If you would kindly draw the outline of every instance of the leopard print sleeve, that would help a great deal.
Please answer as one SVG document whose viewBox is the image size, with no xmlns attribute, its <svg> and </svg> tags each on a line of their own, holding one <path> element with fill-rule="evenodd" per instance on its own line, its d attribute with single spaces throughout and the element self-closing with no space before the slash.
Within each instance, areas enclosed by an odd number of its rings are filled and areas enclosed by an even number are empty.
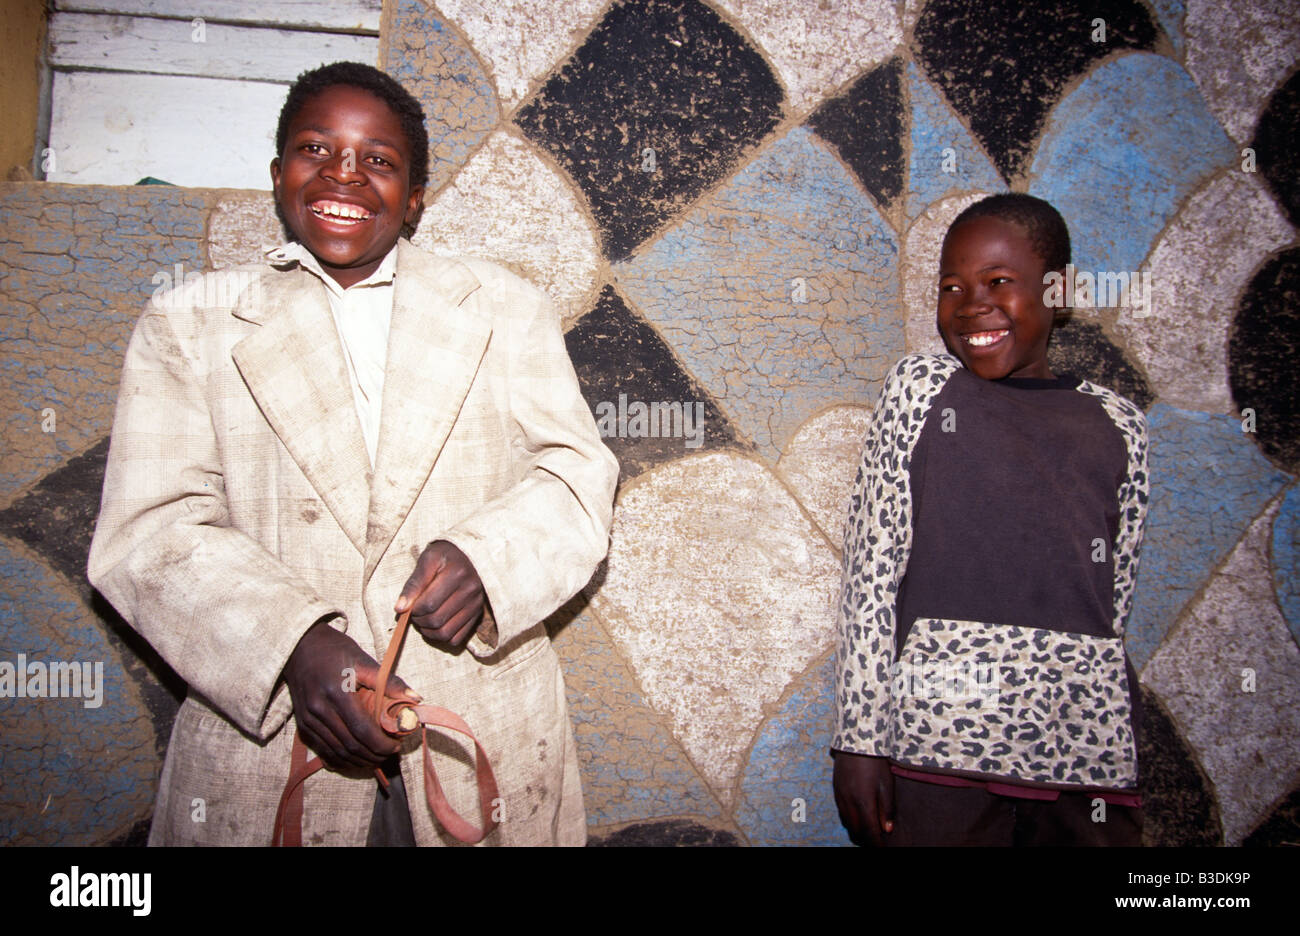
<svg viewBox="0 0 1300 936">
<path fill-rule="evenodd" d="M 949 355 L 915 354 L 902 359 L 888 375 L 869 426 L 844 528 L 843 565 L 838 618 L 837 685 L 838 719 L 832 746 L 836 750 L 879 756 L 889 756 L 890 697 L 898 589 L 906 569 L 912 538 L 911 519 L 910 458 L 933 400 L 960 364 Z"/>
<path fill-rule="evenodd" d="M 1122 637 L 1132 605 L 1140 546 L 1143 535 L 1149 500 L 1148 451 L 1148 434 L 1145 416 L 1132 402 L 1108 389 L 1083 381 L 1078 390 L 1096 397 L 1109 417 L 1120 431 L 1127 447 L 1128 461 L 1126 475 L 1117 492 L 1120 514 L 1120 524 L 1113 550 L 1115 559 L 1113 611 L 1113 627 L 1116 637 Z"/>
</svg>

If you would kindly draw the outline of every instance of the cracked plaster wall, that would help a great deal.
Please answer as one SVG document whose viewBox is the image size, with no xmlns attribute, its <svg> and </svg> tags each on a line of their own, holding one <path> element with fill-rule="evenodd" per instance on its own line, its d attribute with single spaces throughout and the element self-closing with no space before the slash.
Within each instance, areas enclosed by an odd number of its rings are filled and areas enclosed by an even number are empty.
<svg viewBox="0 0 1300 936">
<path fill-rule="evenodd" d="M 694 440 L 680 421 L 653 436 L 623 419 L 607 441 L 623 463 L 611 559 L 549 626 L 565 667 L 594 844 L 846 844 L 830 795 L 831 653 L 843 507 L 882 370 L 905 351 L 940 349 L 932 321 L 937 243 L 953 214 L 979 194 L 1011 188 L 1052 198 L 1070 222 L 1080 268 L 1153 272 L 1152 314 L 1108 307 L 1081 312 L 1057 334 L 1052 365 L 1122 390 L 1152 419 L 1152 516 L 1129 642 L 1151 704 L 1145 748 L 1150 843 L 1294 838 L 1296 668 L 1297 443 L 1298 244 L 1293 219 L 1296 43 L 1284 4 L 1253 0 L 1232 20 L 1202 3 L 1107 1 L 1083 18 L 1069 0 L 933 0 L 902 5 L 841 0 L 621 0 L 567 4 L 559 17 L 549 3 L 387 0 L 379 61 L 425 103 L 433 146 L 431 184 L 417 242 L 435 251 L 468 251 L 509 265 L 553 293 L 589 404 L 699 403 L 705 422 Z M 0 308 L 3 465 L 0 469 L 0 658 L 65 656 L 105 662 L 105 705 L 90 719 L 65 700 L 0 699 L 0 842 L 141 842 L 180 684 L 85 584 L 84 571 L 124 342 L 158 275 L 249 262 L 280 236 L 268 194 L 248 191 L 0 183 Z M 1254 669 L 1265 682 L 1252 697 L 1236 679 L 1205 680 L 1219 653 L 1225 670 Z M 1237 763 L 1284 759 L 1263 786 Z M 1107 17 L 1109 34 L 1098 41 L 1092 16 Z M 95 784 L 72 782 L 93 762 Z M 1243 730 L 1216 724 L 1225 710 Z M 981 55 L 999 68 L 970 70 Z"/>
</svg>

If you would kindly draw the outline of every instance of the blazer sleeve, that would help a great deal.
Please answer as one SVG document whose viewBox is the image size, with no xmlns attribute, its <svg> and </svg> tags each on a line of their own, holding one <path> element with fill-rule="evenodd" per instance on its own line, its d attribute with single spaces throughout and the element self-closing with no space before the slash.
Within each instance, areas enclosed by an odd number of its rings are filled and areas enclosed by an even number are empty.
<svg viewBox="0 0 1300 936">
<path fill-rule="evenodd" d="M 88 578 L 124 617 L 199 694 L 249 734 L 265 738 L 277 732 L 292 707 L 279 673 L 303 633 L 320 619 L 341 614 L 264 547 L 230 525 L 220 453 L 204 391 L 193 366 L 200 316 L 192 309 L 149 308 L 138 323 L 128 347 L 117 404 L 100 512 L 89 555 Z"/>
<path fill-rule="evenodd" d="M 583 398 L 561 333 L 558 315 L 547 295 L 503 271 L 493 278 L 475 266 L 475 273 L 496 292 L 493 301 L 512 308 L 506 339 L 510 358 L 509 405 L 518 480 L 513 486 L 440 536 L 460 548 L 474 565 L 487 593 L 497 632 L 481 627 L 467 646 L 476 656 L 485 657 L 538 623 L 584 587 L 608 551 L 613 499 L 618 477 L 618 462 L 601 440 L 589 408 Z M 494 324 L 494 341 L 501 327 Z"/>
</svg>

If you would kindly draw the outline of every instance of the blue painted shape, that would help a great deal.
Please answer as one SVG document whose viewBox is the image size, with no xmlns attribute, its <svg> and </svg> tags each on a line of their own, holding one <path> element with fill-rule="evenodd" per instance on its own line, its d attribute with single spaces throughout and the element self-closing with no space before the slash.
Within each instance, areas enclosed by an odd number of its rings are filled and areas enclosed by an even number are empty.
<svg viewBox="0 0 1300 936">
<path fill-rule="evenodd" d="M 1253 520 L 1291 477 L 1273 467 L 1242 432 L 1240 422 L 1232 417 L 1185 411 L 1158 403 L 1149 413 L 1151 497 L 1133 608 L 1126 635 L 1126 645 L 1136 668 L 1145 667 L 1184 607 L 1216 567 L 1224 560 Z"/>
<path fill-rule="evenodd" d="M 6 455 L 0 474 L 0 495 L 10 494 L 55 469 L 110 430 L 125 347 L 133 326 L 159 284 L 157 274 L 172 276 L 178 263 L 187 274 L 205 268 L 207 208 L 203 194 L 169 186 L 113 187 L 22 185 L 0 194 L 0 268 L 6 274 L 0 282 L 0 379 L 7 404 L 0 419 L 0 436 Z M 42 411 L 48 407 L 56 412 L 57 432 L 41 432 Z"/>
<path fill-rule="evenodd" d="M 16 666 L 22 653 L 26 663 L 82 662 L 103 663 L 102 704 L 87 709 L 85 686 L 80 697 L 0 699 L 0 842 L 20 844 L 95 844 L 111 839 L 148 815 L 155 794 L 154 781 L 159 765 L 151 719 L 136 693 L 126 691 L 131 683 L 94 618 L 47 569 L 0 542 L 0 572 L 7 586 L 0 598 L 0 660 Z"/>
<path fill-rule="evenodd" d="M 668 343 L 762 453 L 774 460 L 805 419 L 834 403 L 874 403 L 883 376 L 904 350 L 896 235 L 830 150 L 802 127 L 779 140 L 665 234 L 645 254 L 615 266 L 616 282 L 635 308 L 658 326 Z"/>
<path fill-rule="evenodd" d="M 1272 545 L 1272 571 L 1278 602 L 1293 636 L 1300 643 L 1300 486 L 1293 486 L 1285 497 L 1274 522 Z"/>
<path fill-rule="evenodd" d="M 851 845 L 840 822 L 833 795 L 832 778 L 833 761 L 828 753 L 834 729 L 834 660 L 830 658 L 801 676 L 785 704 L 763 727 L 756 738 L 741 782 L 741 793 L 735 814 L 737 823 L 755 845 Z"/>
<path fill-rule="evenodd" d="M 450 180 L 485 136 L 496 126 L 499 114 L 496 96 L 491 83 L 473 52 L 450 26 L 437 17 L 432 7 L 416 0 L 400 0 L 394 7 L 393 22 L 387 33 L 386 71 L 419 100 L 425 115 L 430 147 L 428 191 L 437 191 Z"/>
<path fill-rule="evenodd" d="M 973 191 L 998 192 L 1006 190 L 1005 184 L 981 147 L 957 118 L 940 94 L 927 82 L 915 65 L 908 63 L 907 72 L 912 110 L 909 185 L 906 202 L 908 220 L 912 221 L 930 205 L 951 193 Z M 943 150 L 949 148 L 953 151 L 950 161 Z"/>
<path fill-rule="evenodd" d="M 1070 226 L 1076 269 L 1095 273 L 1138 270 L 1160 232 L 1206 175 L 1235 161 L 1235 147 L 1209 112 L 1194 82 L 1176 62 L 1150 53 L 1134 53 L 1102 64 L 1054 109 L 1031 169 L 1030 193 L 1053 202 Z"/>
<path fill-rule="evenodd" d="M 594 827 L 675 816 L 721 817 L 721 806 L 702 781 L 662 718 L 649 708 L 628 669 L 597 622 L 585 610 L 568 623 L 554 641 L 565 677 L 569 714 L 574 726 L 588 825 Z"/>
<path fill-rule="evenodd" d="M 1185 20 L 1186 8 L 1183 0 L 1151 0 L 1152 4 L 1161 27 L 1170 39 L 1176 54 L 1181 57 L 1184 51 L 1185 39 L 1183 25 Z"/>
</svg>

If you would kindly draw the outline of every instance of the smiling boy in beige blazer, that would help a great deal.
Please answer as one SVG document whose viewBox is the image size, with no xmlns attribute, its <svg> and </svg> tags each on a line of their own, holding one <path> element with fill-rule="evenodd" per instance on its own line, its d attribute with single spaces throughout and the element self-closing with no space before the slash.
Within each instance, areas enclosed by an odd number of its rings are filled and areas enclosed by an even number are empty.
<svg viewBox="0 0 1300 936">
<path fill-rule="evenodd" d="M 412 626 L 390 688 L 458 712 L 473 728 L 497 770 L 499 826 L 485 844 L 582 844 L 585 821 L 562 678 L 542 620 L 583 586 L 606 551 L 617 463 L 601 442 L 566 355 L 557 317 L 544 294 L 486 261 L 434 259 L 403 239 L 418 218 L 427 172 L 427 142 L 418 103 L 388 76 L 368 66 L 342 62 L 304 74 L 291 89 L 281 117 L 272 174 L 278 210 L 294 240 L 257 266 L 206 275 L 201 285 L 157 299 L 141 318 L 127 351 L 100 514 L 89 562 L 89 578 L 189 684 L 164 765 L 150 843 L 268 844 L 296 729 L 329 766 L 304 785 L 303 841 L 327 845 L 451 842 L 425 809 L 419 754 L 380 731 L 352 687 L 372 685 L 397 613 L 410 608 Z M 477 808 L 471 747 L 440 736 L 431 739 L 439 777 L 453 807 L 474 820 Z M 383 764 L 396 793 L 377 797 L 373 769 Z"/>
</svg>

